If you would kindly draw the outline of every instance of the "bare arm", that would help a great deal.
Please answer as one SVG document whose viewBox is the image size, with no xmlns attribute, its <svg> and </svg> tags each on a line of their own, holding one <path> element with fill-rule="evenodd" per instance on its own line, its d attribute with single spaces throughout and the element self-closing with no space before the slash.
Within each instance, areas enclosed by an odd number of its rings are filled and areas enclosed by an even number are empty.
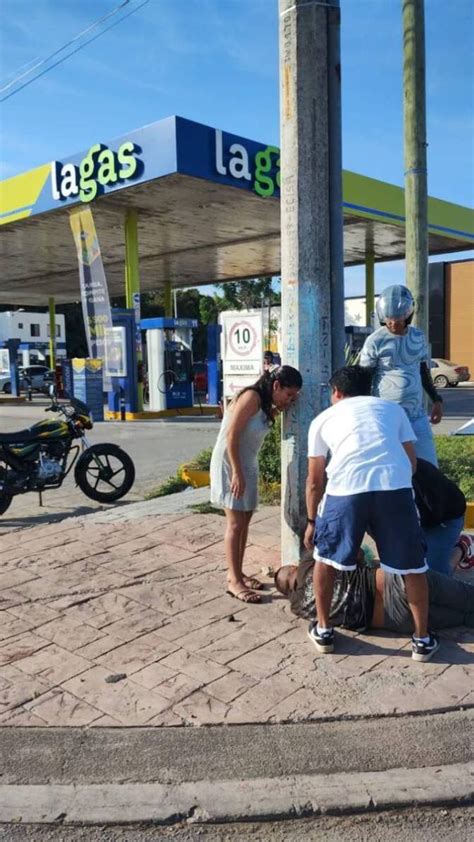
<svg viewBox="0 0 474 842">
<path fill-rule="evenodd" d="M 443 410 L 443 402 L 441 397 L 437 391 L 432 380 L 430 371 L 426 363 L 421 361 L 420 366 L 421 379 L 423 388 L 430 398 L 433 404 L 431 412 L 431 423 L 436 424 L 442 420 Z"/>
<path fill-rule="evenodd" d="M 412 466 L 412 473 L 414 474 L 416 471 L 416 467 L 417 463 L 415 450 L 413 442 L 408 441 L 406 442 L 402 442 L 402 445 L 405 450 L 410 461 Z"/>
<path fill-rule="evenodd" d="M 326 458 L 321 456 L 308 458 L 308 474 L 306 484 L 306 503 L 308 520 L 315 520 L 318 506 L 321 499 L 324 493 L 325 483 L 325 478 Z M 312 549 L 313 545 L 314 524 L 308 523 L 305 533 L 304 544 L 307 549 Z"/>
<path fill-rule="evenodd" d="M 232 417 L 229 426 L 227 436 L 227 450 L 232 469 L 231 490 L 233 495 L 238 499 L 243 496 L 245 489 L 245 482 L 241 468 L 239 446 L 241 433 L 249 421 L 256 413 L 260 408 L 261 404 L 260 399 L 257 393 L 249 390 L 240 396 L 232 409 Z"/>
</svg>

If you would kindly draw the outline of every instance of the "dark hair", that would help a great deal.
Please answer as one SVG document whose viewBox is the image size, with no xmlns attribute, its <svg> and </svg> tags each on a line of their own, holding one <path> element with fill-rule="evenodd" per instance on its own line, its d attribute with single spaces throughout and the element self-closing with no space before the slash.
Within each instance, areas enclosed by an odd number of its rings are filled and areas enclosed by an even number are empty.
<svg viewBox="0 0 474 842">
<path fill-rule="evenodd" d="M 273 385 L 275 381 L 279 382 L 280 387 L 294 388 L 301 389 L 303 382 L 302 377 L 299 371 L 291 366 L 284 365 L 265 372 L 261 376 L 253 385 L 246 387 L 239 392 L 236 398 L 237 399 L 245 392 L 251 390 L 257 392 L 261 400 L 261 408 L 267 417 L 268 421 L 273 423 L 272 411 L 273 401 Z"/>
<path fill-rule="evenodd" d="M 337 390 L 347 397 L 371 395 L 372 373 L 371 369 L 358 365 L 342 367 L 333 374 L 329 381 L 329 385 L 332 390 Z"/>
<path fill-rule="evenodd" d="M 273 352 L 270 350 L 268 350 L 264 352 L 264 360 L 268 360 L 271 362 L 273 362 L 274 358 Z"/>
</svg>

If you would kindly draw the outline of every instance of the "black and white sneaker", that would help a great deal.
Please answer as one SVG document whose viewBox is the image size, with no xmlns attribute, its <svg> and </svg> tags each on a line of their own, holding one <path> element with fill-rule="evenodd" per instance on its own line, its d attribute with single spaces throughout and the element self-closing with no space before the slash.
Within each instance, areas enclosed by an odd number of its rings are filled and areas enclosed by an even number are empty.
<svg viewBox="0 0 474 842">
<path fill-rule="evenodd" d="M 440 644 L 438 638 L 430 632 L 430 638 L 429 643 L 425 643 L 422 641 L 412 637 L 412 659 L 419 662 L 425 662 L 429 661 L 439 648 Z"/>
<path fill-rule="evenodd" d="M 317 629 L 317 623 L 311 623 L 308 628 L 308 636 L 319 652 L 325 654 L 334 652 L 334 630 L 332 629 L 329 631 L 322 634 L 318 634 Z"/>
</svg>

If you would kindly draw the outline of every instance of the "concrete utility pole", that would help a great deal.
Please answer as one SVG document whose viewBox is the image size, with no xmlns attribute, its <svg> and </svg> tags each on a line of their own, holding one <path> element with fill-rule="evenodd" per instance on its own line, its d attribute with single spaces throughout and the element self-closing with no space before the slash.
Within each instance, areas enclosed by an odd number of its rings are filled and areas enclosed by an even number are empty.
<svg viewBox="0 0 474 842">
<path fill-rule="evenodd" d="M 405 186 L 406 246 L 406 272 L 407 286 L 411 289 L 416 301 L 414 323 L 423 330 L 428 338 L 429 319 L 428 314 L 428 253 L 427 230 L 427 184 L 425 66 L 424 0 L 402 0 L 404 61 L 403 72 Z"/>
<path fill-rule="evenodd" d="M 328 381 L 332 368 L 332 330 L 335 330 L 334 355 L 342 359 L 343 347 L 342 223 L 342 204 L 340 142 L 339 0 L 280 0 L 281 174 L 281 211 L 283 362 L 299 368 L 304 380 L 304 388 L 300 400 L 283 418 L 282 456 L 282 563 L 296 563 L 299 558 L 301 537 L 306 523 L 305 488 L 307 469 L 307 434 L 311 419 L 328 405 Z M 332 326 L 332 314 L 337 320 Z"/>
</svg>

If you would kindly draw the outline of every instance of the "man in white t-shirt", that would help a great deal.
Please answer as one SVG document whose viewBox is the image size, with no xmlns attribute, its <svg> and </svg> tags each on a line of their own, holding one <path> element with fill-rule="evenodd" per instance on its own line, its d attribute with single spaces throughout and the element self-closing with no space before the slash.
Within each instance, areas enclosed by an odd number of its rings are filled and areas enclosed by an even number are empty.
<svg viewBox="0 0 474 842">
<path fill-rule="evenodd" d="M 329 614 L 336 570 L 353 571 L 365 531 L 369 530 L 377 545 L 381 567 L 388 573 L 404 575 L 407 599 L 413 619 L 412 658 L 418 661 L 428 661 L 439 647 L 438 639 L 428 629 L 428 588 L 425 573 L 427 569 L 425 543 L 413 497 L 412 474 L 417 466 L 413 442 L 416 438 L 406 414 L 397 404 L 370 395 L 372 375 L 368 369 L 356 365 L 338 370 L 330 380 L 332 406 L 313 419 L 308 436 L 308 476 L 306 490 L 308 524 L 305 535 L 305 546 L 309 549 L 314 545 L 314 589 L 318 621 L 310 626 L 308 634 L 318 651 L 325 653 L 334 651 L 334 632 L 330 625 Z"/>
</svg>

